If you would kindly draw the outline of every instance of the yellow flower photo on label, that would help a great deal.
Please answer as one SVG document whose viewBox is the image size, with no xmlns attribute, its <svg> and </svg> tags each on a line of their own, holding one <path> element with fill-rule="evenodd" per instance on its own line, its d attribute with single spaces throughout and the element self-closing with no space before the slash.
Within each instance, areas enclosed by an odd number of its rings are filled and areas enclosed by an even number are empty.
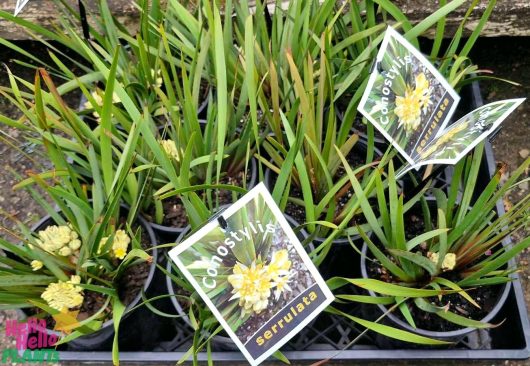
<svg viewBox="0 0 530 366">
<path fill-rule="evenodd" d="M 415 130 L 419 127 L 421 120 L 421 106 L 420 102 L 417 97 L 415 92 L 411 88 L 407 88 L 404 96 L 396 96 L 396 107 L 394 111 L 399 120 L 399 125 L 403 127 L 407 132 L 411 132 Z"/>
</svg>

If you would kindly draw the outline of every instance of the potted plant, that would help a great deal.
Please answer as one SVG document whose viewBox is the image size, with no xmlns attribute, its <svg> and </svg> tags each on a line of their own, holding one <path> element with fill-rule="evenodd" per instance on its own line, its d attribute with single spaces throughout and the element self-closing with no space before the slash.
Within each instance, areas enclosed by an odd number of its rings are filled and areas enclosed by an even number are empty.
<svg viewBox="0 0 530 366">
<path fill-rule="evenodd" d="M 4 92 L 23 112 L 26 117 L 40 133 L 40 143 L 44 146 L 53 166 L 52 170 L 39 173 L 29 172 L 29 176 L 13 188 L 17 189 L 26 188 L 49 215 L 36 226 L 33 232 L 21 225 L 21 233 L 16 236 L 23 242 L 19 246 L 1 242 L 12 255 L 10 262 L 13 267 L 5 270 L 5 274 L 32 264 L 30 268 L 39 272 L 37 286 L 48 286 L 34 290 L 30 281 L 23 295 L 18 295 L 18 290 L 8 283 L 4 284 L 8 303 L 16 307 L 36 306 L 50 316 L 63 312 L 75 321 L 77 317 L 70 313 L 80 311 L 79 330 L 73 324 L 68 330 L 77 330 L 61 340 L 79 348 L 92 349 L 113 344 L 114 358 L 117 362 L 119 321 L 133 307 L 139 304 L 142 291 L 147 290 L 154 272 L 157 254 L 153 232 L 144 220 L 138 217 L 130 207 L 122 205 L 124 188 L 130 177 L 133 160 L 133 147 L 138 142 L 139 132 L 135 124 L 115 165 L 113 159 L 97 159 L 96 148 L 103 154 L 113 148 L 109 137 L 96 134 L 85 136 L 85 144 L 80 144 L 72 151 L 79 151 L 87 156 L 87 169 L 91 172 L 92 182 L 88 185 L 81 174 L 72 168 L 64 147 L 67 143 L 59 131 L 82 126 L 75 124 L 76 118 L 67 118 L 72 112 L 61 99 L 45 70 L 39 70 L 36 74 L 34 89 L 34 103 L 28 103 L 14 83 L 12 91 L 13 97 Z M 134 317 L 127 321 L 126 327 L 141 328 L 141 322 L 135 324 Z M 24 129 L 29 127 L 21 120 L 14 125 Z M 41 76 L 50 91 L 42 91 Z M 42 189 L 52 204 L 36 189 L 34 185 Z M 32 295 L 25 301 L 21 301 L 26 293 Z M 131 338 L 126 332 L 122 343 Z M 66 120 L 74 125 L 62 124 Z M 9 297 L 18 298 L 14 303 Z"/>
<path fill-rule="evenodd" d="M 448 341 L 457 340 L 477 328 L 489 328 L 495 326 L 490 322 L 503 304 L 508 292 L 512 274 L 515 270 L 511 260 L 519 253 L 530 246 L 530 238 L 525 237 L 517 244 L 508 246 L 502 245 L 505 239 L 529 224 L 530 195 L 525 196 L 507 212 L 494 212 L 498 201 L 517 184 L 520 177 L 530 164 L 529 158 L 502 184 L 502 169 L 496 172 L 481 193 L 475 189 L 483 149 L 477 149 L 473 155 L 457 164 L 451 184 L 447 193 L 437 189 L 433 190 L 434 198 L 429 205 L 424 197 L 415 197 L 413 201 L 407 201 L 408 209 L 419 203 L 423 215 L 419 227 L 408 220 L 403 196 L 397 193 L 392 163 L 389 167 L 389 188 L 387 193 L 380 185 L 376 191 L 379 204 L 380 216 L 374 213 L 353 174 L 349 175 L 363 205 L 365 215 L 373 234 L 373 240 L 359 230 L 365 242 L 362 252 L 361 268 L 363 279 L 336 279 L 337 283 L 350 283 L 367 291 L 371 294 L 354 296 L 355 300 L 377 305 L 383 313 L 387 313 L 390 305 L 398 308 L 387 316 L 399 329 L 405 329 L 420 335 Z M 422 216 L 416 214 L 415 221 Z"/>
</svg>

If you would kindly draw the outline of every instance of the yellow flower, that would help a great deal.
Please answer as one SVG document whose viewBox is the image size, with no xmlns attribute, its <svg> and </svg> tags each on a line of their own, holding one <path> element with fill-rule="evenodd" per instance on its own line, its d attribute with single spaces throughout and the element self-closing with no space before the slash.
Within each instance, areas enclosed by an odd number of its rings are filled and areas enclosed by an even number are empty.
<svg viewBox="0 0 530 366">
<path fill-rule="evenodd" d="M 39 239 L 37 239 L 37 244 L 43 249 L 51 253 L 63 256 L 69 256 L 82 245 L 77 234 L 70 225 L 65 225 L 59 226 L 53 225 L 46 228 L 46 229 L 38 232 Z"/>
<path fill-rule="evenodd" d="M 453 269 L 456 265 L 456 254 L 454 253 L 447 253 L 444 258 L 441 266 L 444 271 L 448 271 Z M 429 252 L 428 251 L 427 256 L 433 263 L 437 264 L 439 259 L 439 253 L 435 253 Z"/>
<path fill-rule="evenodd" d="M 233 274 L 229 275 L 227 280 L 233 288 L 233 295 L 230 300 L 239 299 L 239 305 L 242 309 L 242 314 L 254 312 L 259 313 L 268 307 L 268 299 L 271 294 L 272 285 L 266 268 L 261 264 L 254 263 L 249 267 L 237 262 L 233 269 Z"/>
<path fill-rule="evenodd" d="M 72 250 L 67 246 L 66 246 L 62 248 L 58 251 L 59 256 L 60 255 L 63 256 L 68 256 L 72 254 Z"/>
<path fill-rule="evenodd" d="M 127 234 L 124 230 L 117 230 L 114 236 L 112 247 L 112 256 L 116 258 L 121 260 L 126 256 L 127 252 L 128 246 L 131 240 Z M 109 237 L 103 237 L 100 242 L 98 252 L 98 254 L 101 254 L 101 251 L 106 244 Z"/>
<path fill-rule="evenodd" d="M 71 275 L 70 281 L 69 282 L 75 285 L 80 284 L 81 280 L 80 276 L 76 275 Z"/>
<path fill-rule="evenodd" d="M 103 106 L 103 101 L 104 91 L 98 88 L 91 93 L 92 98 L 94 99 L 95 105 L 91 102 L 87 100 L 84 104 L 84 108 L 87 109 L 95 109 L 97 105 L 99 107 Z M 120 103 L 122 101 L 116 93 L 113 93 L 113 95 L 112 100 L 114 104 Z M 98 118 L 99 120 L 100 116 L 95 110 L 92 114 L 97 118 Z"/>
<path fill-rule="evenodd" d="M 288 252 L 285 248 L 274 253 L 273 254 L 270 262 L 267 268 L 268 273 L 272 276 L 270 277 L 273 278 L 287 274 L 291 266 L 291 262 L 288 258 Z"/>
<path fill-rule="evenodd" d="M 127 234 L 124 230 L 117 230 L 114 239 L 112 247 L 113 253 L 115 257 L 119 259 L 123 259 L 127 253 L 128 246 L 131 240 Z"/>
<path fill-rule="evenodd" d="M 74 251 L 79 249 L 81 245 L 81 241 L 79 239 L 75 239 L 71 241 L 70 242 L 68 245 L 69 248 Z"/>
<path fill-rule="evenodd" d="M 467 129 L 468 125 L 468 122 L 458 125 L 454 126 L 448 129 L 448 131 L 441 136 L 436 140 L 436 143 L 424 151 L 419 154 L 423 157 L 427 157 L 436 151 L 447 142 L 452 140 L 454 137 L 456 135 L 462 131 Z"/>
<path fill-rule="evenodd" d="M 273 283 L 275 287 L 274 293 L 276 301 L 277 300 L 278 300 L 282 293 L 286 292 L 287 291 L 292 291 L 292 290 L 289 285 L 290 279 L 290 275 L 287 275 L 283 276 L 277 277 Z"/>
<path fill-rule="evenodd" d="M 151 71 L 151 76 L 155 81 L 155 86 L 159 88 L 162 86 L 163 80 L 161 76 L 161 72 L 159 69 L 155 74 L 155 70 L 153 68 Z"/>
<path fill-rule="evenodd" d="M 79 276 L 72 276 L 71 281 L 58 281 L 58 283 L 53 283 L 49 284 L 45 291 L 41 294 L 41 298 L 47 302 L 49 306 L 59 311 L 63 311 L 80 306 L 84 300 L 82 293 L 83 289 L 79 286 L 75 286 L 80 282 Z"/>
<path fill-rule="evenodd" d="M 421 106 L 415 92 L 409 88 L 407 88 L 404 97 L 398 96 L 396 98 L 396 106 L 394 112 L 399 120 L 399 126 L 403 126 L 406 131 L 409 132 L 416 130 L 419 126 L 420 122 L 421 110 Z"/>
<path fill-rule="evenodd" d="M 233 288 L 230 300 L 239 299 L 239 305 L 242 309 L 242 314 L 255 312 L 258 313 L 267 308 L 273 288 L 276 301 L 284 291 L 292 291 L 288 284 L 290 279 L 289 269 L 291 268 L 291 262 L 289 259 L 287 250 L 283 249 L 273 253 L 270 263 L 266 265 L 254 262 L 248 267 L 239 262 L 234 266 L 232 274 L 228 276 L 227 280 Z"/>
<path fill-rule="evenodd" d="M 289 281 L 289 270 L 291 266 L 291 262 L 288 258 L 288 252 L 285 248 L 276 252 L 272 256 L 271 261 L 267 267 L 267 271 L 269 275 L 272 282 L 272 287 L 275 287 L 274 294 L 277 300 L 283 292 L 288 291 L 292 291 L 288 285 Z"/>
<path fill-rule="evenodd" d="M 159 142 L 165 152 L 169 157 L 174 159 L 179 162 L 179 154 L 178 150 L 174 141 L 166 139 L 167 140 L 160 140 Z"/>
<path fill-rule="evenodd" d="M 87 100 L 84 104 L 84 108 L 86 109 L 90 109 L 95 107 L 96 106 L 102 106 L 103 104 L 103 97 L 101 96 L 100 89 L 96 89 L 95 91 L 91 92 L 91 95 L 94 100 L 95 104 L 94 106 L 91 101 Z M 95 116 L 99 116 L 95 111 L 94 114 Z"/>
<path fill-rule="evenodd" d="M 37 260 L 33 260 L 30 264 L 32 268 L 33 272 L 34 271 L 40 270 L 43 266 L 43 264 L 42 262 Z"/>
<path fill-rule="evenodd" d="M 415 95 L 418 100 L 421 109 L 425 110 L 431 102 L 431 92 L 429 83 L 424 73 L 420 73 L 420 74 L 416 76 L 415 81 L 416 86 L 414 92 Z"/>
</svg>

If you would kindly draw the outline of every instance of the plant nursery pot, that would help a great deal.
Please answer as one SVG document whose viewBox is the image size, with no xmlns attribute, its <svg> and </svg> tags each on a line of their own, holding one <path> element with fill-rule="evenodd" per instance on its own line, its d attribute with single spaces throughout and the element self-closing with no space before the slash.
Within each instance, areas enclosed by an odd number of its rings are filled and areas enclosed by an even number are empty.
<svg viewBox="0 0 530 366">
<path fill-rule="evenodd" d="M 318 267 L 320 273 L 325 280 L 335 277 L 340 277 L 353 278 L 360 277 L 360 267 L 357 265 L 360 260 L 360 255 L 352 248 L 350 243 L 347 238 L 339 238 L 333 240 L 329 251 L 323 261 Z M 363 244 L 362 238 L 352 238 L 353 244 L 360 250 Z M 325 238 L 318 237 L 312 240 L 315 248 L 324 242 Z M 366 234 L 370 236 L 370 232 Z"/>
<path fill-rule="evenodd" d="M 172 281 L 170 276 L 166 275 L 167 292 L 172 296 L 169 297 L 174 308 L 188 326 L 192 327 L 191 322 L 186 312 L 177 300 L 173 281 Z M 238 351 L 239 349 L 234 343 L 230 337 L 220 334 L 213 336 L 211 340 L 214 347 L 221 351 Z M 180 235 L 176 241 L 177 244 L 183 241 L 184 237 L 190 232 L 191 228 L 188 226 Z M 289 216 L 285 215 L 286 219 L 293 228 L 297 227 L 299 224 Z M 297 233 L 297 237 L 302 241 L 307 237 L 307 233 L 302 229 Z M 168 273 L 172 273 L 172 261 L 168 258 L 166 269 Z"/>
<path fill-rule="evenodd" d="M 423 336 L 440 340 L 457 343 L 465 337 L 478 329 L 470 327 L 447 331 L 440 331 L 414 328 L 405 321 L 394 314 L 394 312 L 389 312 L 383 320 L 383 322 L 395 327 Z M 509 282 L 496 287 L 492 286 L 491 290 L 497 292 L 494 304 L 486 315 L 480 319 L 475 319 L 484 322 L 489 322 L 493 320 L 503 307 L 507 299 L 511 289 L 511 283 Z M 409 343 L 400 341 L 377 335 L 376 342 L 382 348 L 422 348 L 422 346 L 413 346 Z M 366 279 L 370 278 L 367 263 L 367 258 L 370 254 L 367 244 L 363 243 L 361 259 L 360 265 L 362 277 Z M 377 304 L 378 311 L 374 313 L 375 305 L 366 305 L 364 313 L 370 318 L 377 318 L 388 311 L 387 307 L 381 304 Z M 369 296 L 377 297 L 377 294 L 368 289 Z M 432 205 L 435 201 L 431 200 L 428 202 Z"/>
<path fill-rule="evenodd" d="M 275 172 L 267 168 L 264 175 L 264 181 L 267 188 L 271 191 L 274 189 L 276 174 Z M 365 156 L 368 148 L 367 141 L 362 138 L 360 138 L 354 146 L 353 151 L 356 151 L 360 153 L 360 155 Z M 336 237 L 333 241 L 333 245 L 350 247 L 349 241 L 347 237 Z M 315 236 L 312 241 L 315 242 L 315 247 L 324 242 L 327 238 Z M 374 157 L 380 157 L 384 154 L 378 149 L 374 146 Z M 352 241 L 356 242 L 361 239 L 360 235 L 356 234 L 349 237 Z"/>
<path fill-rule="evenodd" d="M 148 220 L 149 224 L 158 238 L 162 241 L 167 242 L 175 242 L 180 235 L 187 230 L 187 225 L 182 227 L 178 227 L 168 226 L 162 224 L 158 224 Z M 247 185 L 247 188 L 250 189 L 256 186 L 258 177 L 258 164 L 256 159 L 252 158 L 249 165 L 250 175 L 250 179 Z"/>
<path fill-rule="evenodd" d="M 152 312 L 144 306 L 130 312 L 130 310 L 139 304 L 142 299 L 141 291 L 139 291 L 130 304 L 127 305 L 125 314 L 123 316 L 120 323 L 119 342 L 120 350 L 131 350 L 148 349 L 152 346 L 150 334 L 153 330 L 153 324 L 149 322 L 149 319 L 154 316 Z M 99 351 L 111 349 L 114 335 L 114 324 L 112 319 L 104 322 L 99 330 L 93 333 L 79 337 L 67 343 L 68 350 L 79 351 Z M 154 259 L 150 266 L 148 275 L 141 290 L 147 293 L 155 274 L 156 265 L 158 257 L 158 252 L 155 247 L 150 253 Z M 156 246 L 156 238 L 148 222 L 139 216 L 136 221 L 143 229 L 144 235 L 147 235 L 149 241 L 152 246 Z M 44 229 L 50 225 L 55 224 L 49 214 L 32 227 L 32 232 L 36 232 Z M 52 330 L 46 329 L 47 334 L 53 334 L 60 335 L 60 333 Z M 122 205 L 121 207 L 122 211 L 128 210 L 128 206 Z"/>
</svg>

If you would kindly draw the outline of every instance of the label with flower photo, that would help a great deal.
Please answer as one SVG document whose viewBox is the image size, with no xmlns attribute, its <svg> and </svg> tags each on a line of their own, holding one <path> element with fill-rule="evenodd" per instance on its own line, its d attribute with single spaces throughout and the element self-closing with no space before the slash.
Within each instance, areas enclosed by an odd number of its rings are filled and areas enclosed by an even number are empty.
<svg viewBox="0 0 530 366">
<path fill-rule="evenodd" d="M 194 287 L 231 338 L 252 365 L 257 365 L 270 356 L 304 327 L 333 301 L 333 296 L 294 232 L 262 182 L 235 203 L 219 214 L 169 253 L 171 258 Z"/>
<path fill-rule="evenodd" d="M 407 160 L 411 165 L 415 164 L 414 156 L 416 152 L 424 147 L 444 130 L 460 99 L 455 91 L 433 65 L 411 44 L 390 26 L 386 33 L 374 64 L 374 68 L 358 108 L 361 113 L 384 135 Z"/>
<path fill-rule="evenodd" d="M 444 130 L 442 135 L 434 139 L 428 144 L 412 156 L 416 162 L 415 165 L 411 166 L 404 170 L 401 174 L 411 169 L 430 164 L 453 164 L 457 162 L 468 153 L 479 143 L 492 134 L 500 125 L 526 98 L 518 98 L 493 102 L 482 106 L 474 110 L 450 125 L 449 127 Z"/>
</svg>

